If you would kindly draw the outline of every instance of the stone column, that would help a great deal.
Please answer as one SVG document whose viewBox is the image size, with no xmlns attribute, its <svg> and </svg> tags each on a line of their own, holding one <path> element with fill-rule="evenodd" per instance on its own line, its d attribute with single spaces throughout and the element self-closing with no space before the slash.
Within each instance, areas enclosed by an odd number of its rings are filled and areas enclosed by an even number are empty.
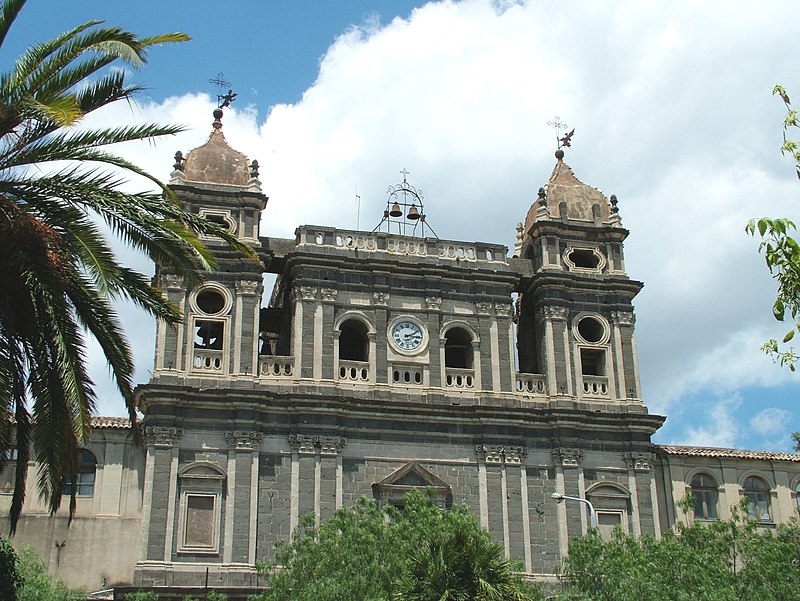
<svg viewBox="0 0 800 601">
<path fill-rule="evenodd" d="M 258 472 L 259 452 L 263 438 L 262 433 L 255 431 L 227 431 L 225 436 L 229 449 L 228 499 L 227 503 L 231 511 L 226 514 L 225 549 L 230 548 L 230 561 L 237 563 L 254 563 L 255 559 L 258 497 Z"/>
<path fill-rule="evenodd" d="M 499 391 L 500 369 L 498 360 L 499 350 L 499 342 L 496 321 L 493 314 L 493 304 L 489 302 L 475 302 L 476 312 L 478 316 L 478 333 L 480 337 L 480 345 L 473 341 L 473 363 L 475 370 L 476 390 L 486 390 Z M 484 361 L 480 360 L 482 355 L 488 359 Z"/>
<path fill-rule="evenodd" d="M 334 346 L 336 346 L 338 341 L 332 337 L 334 321 L 335 306 L 335 302 L 338 292 L 335 288 L 321 288 L 320 292 L 322 303 L 321 309 L 322 313 L 321 329 L 319 336 L 315 335 L 315 340 L 319 347 L 319 353 L 321 356 L 321 378 L 327 380 L 336 379 L 334 372 L 336 368 L 334 364 Z"/>
<path fill-rule="evenodd" d="M 234 330 L 231 339 L 233 350 L 233 357 L 232 374 L 244 374 L 257 375 L 258 365 L 258 339 L 260 299 L 262 290 L 261 280 L 242 280 L 235 283 L 236 301 L 234 321 Z"/>
<path fill-rule="evenodd" d="M 561 447 L 552 450 L 555 468 L 556 491 L 566 495 L 575 496 L 579 494 L 577 487 L 577 481 L 583 477 L 583 471 L 581 465 L 584 453 L 581 449 Z M 574 513 L 567 505 L 568 501 L 558 502 L 557 511 L 559 530 L 559 545 L 560 557 L 564 558 L 568 553 L 569 537 L 568 513 Z M 576 480 L 575 489 L 570 490 L 564 473 L 575 469 L 574 479 Z M 581 520 L 582 526 L 581 530 L 584 531 L 586 507 L 582 503 L 572 502 L 579 506 L 580 512 L 584 516 Z"/>
<path fill-rule="evenodd" d="M 183 429 L 171 427 L 147 426 L 144 430 L 145 442 L 148 449 L 148 464 L 146 468 L 145 489 L 142 523 L 142 555 L 147 560 L 168 562 L 172 560 L 172 553 L 175 530 L 175 510 L 177 494 L 177 473 L 178 451 L 177 444 L 183 435 Z"/>
<path fill-rule="evenodd" d="M 442 344 L 439 333 L 441 329 L 441 310 L 442 298 L 437 296 L 428 296 L 425 300 L 428 312 L 428 317 L 429 347 L 428 351 L 430 359 L 428 368 L 429 376 L 429 386 L 432 388 L 441 388 L 443 384 L 442 379 L 442 364 L 440 348 L 442 348 Z"/>
<path fill-rule="evenodd" d="M 295 366 L 293 371 L 301 378 L 312 378 L 314 373 L 314 316 L 316 304 L 317 288 L 308 286 L 296 286 L 294 290 L 296 309 L 294 319 L 294 341 L 293 350 Z"/>
<path fill-rule="evenodd" d="M 625 452 L 624 459 L 628 469 L 628 479 L 631 496 L 631 504 L 633 513 L 631 517 L 633 533 L 637 537 L 641 536 L 643 529 L 643 517 L 650 516 L 654 523 L 653 528 L 653 534 L 659 534 L 657 494 L 655 488 L 655 481 L 651 471 L 654 463 L 654 454 L 649 452 Z M 652 511 L 647 511 L 648 503 Z"/>
<path fill-rule="evenodd" d="M 499 339 L 498 346 L 498 359 L 500 366 L 498 389 L 504 391 L 514 391 L 516 384 L 515 351 L 514 342 L 512 316 L 512 306 L 510 303 L 494 304 L 495 313 L 497 317 L 496 321 L 498 328 Z"/>
<path fill-rule="evenodd" d="M 375 326 L 377 334 L 376 339 L 376 361 L 375 365 L 376 373 L 376 383 L 383 384 L 388 383 L 387 348 L 386 334 L 388 322 L 388 308 L 390 296 L 388 292 L 375 292 L 373 295 L 373 305 L 375 308 Z"/>
<path fill-rule="evenodd" d="M 612 346 L 614 353 L 619 399 L 640 399 L 640 394 L 638 367 L 634 337 L 635 315 L 631 312 L 612 312 Z"/>
<path fill-rule="evenodd" d="M 312 503 L 301 503 L 309 505 L 313 512 L 317 523 L 328 517 L 341 505 L 342 491 L 342 479 L 340 454 L 346 443 L 345 438 L 334 436 L 291 434 L 289 440 L 292 450 L 292 467 L 291 512 L 290 525 L 293 532 L 299 520 L 299 508 L 303 497 L 312 496 Z M 300 461 L 304 458 L 313 459 L 314 464 L 311 485 L 301 489 L 299 471 Z M 327 477 L 323 478 L 323 471 L 332 474 L 333 478 Z M 326 484 L 332 482 L 332 487 Z M 333 504 L 329 499 L 334 499 Z"/>
<path fill-rule="evenodd" d="M 573 392 L 572 380 L 573 376 L 569 369 L 569 345 L 565 339 L 566 333 L 566 321 L 568 314 L 568 308 L 560 306 L 545 306 L 540 309 L 540 319 L 544 321 L 545 351 L 547 389 L 550 396 L 563 395 L 571 396 Z"/>
</svg>

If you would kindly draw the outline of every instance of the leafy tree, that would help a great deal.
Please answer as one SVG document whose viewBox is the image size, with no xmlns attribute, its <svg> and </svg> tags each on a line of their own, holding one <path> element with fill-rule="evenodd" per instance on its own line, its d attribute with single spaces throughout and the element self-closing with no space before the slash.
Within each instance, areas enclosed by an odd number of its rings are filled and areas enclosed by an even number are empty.
<svg viewBox="0 0 800 601">
<path fill-rule="evenodd" d="M 23 581 L 18 569 L 18 559 L 16 553 L 8 540 L 4 538 L 0 538 L 0 585 L 0 601 L 18 601 L 18 590 L 21 586 Z"/>
<path fill-rule="evenodd" d="M 150 47 L 190 39 L 182 32 L 141 38 L 130 32 L 90 20 L 47 42 L 33 44 L 0 79 L 0 265 L 0 453 L 8 450 L 14 421 L 18 454 L 10 516 L 13 533 L 24 502 L 26 472 L 32 449 L 39 466 L 38 490 L 53 512 L 59 508 L 64 483 L 75 476 L 78 446 L 86 441 L 95 404 L 94 386 L 86 371 L 85 341 L 87 333 L 99 342 L 131 418 L 135 418 L 132 356 L 111 303 L 118 298 L 129 299 L 155 317 L 175 323 L 180 315 L 146 276 L 119 263 L 98 223 L 103 221 L 120 240 L 194 284 L 204 270 L 216 266 L 211 254 L 199 241 L 197 233 L 213 234 L 254 258 L 254 253 L 217 225 L 183 210 L 174 195 L 157 179 L 112 152 L 108 145 L 135 140 L 149 140 L 181 131 L 181 127 L 149 124 L 89 130 L 76 128 L 87 114 L 119 100 L 130 101 L 141 88 L 126 82 L 126 69 L 110 68 L 117 61 L 135 69 L 145 63 Z M 0 47 L 24 5 L 26 0 L 4 0 L 0 6 Z M 145 177 L 161 191 L 129 193 L 119 189 L 124 180 L 120 173 Z M 75 508 L 75 490 L 71 493 L 70 516 Z"/>
<path fill-rule="evenodd" d="M 762 349 L 776 361 L 794 371 L 799 357 L 792 346 L 785 347 L 800 329 L 800 245 L 792 234 L 796 229 L 795 222 L 786 218 L 765 218 L 751 219 L 745 230 L 752 235 L 758 235 L 761 239 L 758 251 L 763 252 L 768 267 L 778 284 L 778 291 L 773 307 L 773 316 L 779 321 L 783 322 L 788 318 L 793 322 L 791 328 L 780 343 L 773 338 L 762 345 Z M 787 113 L 784 120 L 783 143 L 780 151 L 791 156 L 795 162 L 796 173 L 800 179 L 800 144 L 792 136 L 792 131 L 800 127 L 800 120 L 797 110 L 793 108 L 786 90 L 780 86 L 775 86 L 773 94 L 779 96 L 785 105 Z"/>
<path fill-rule="evenodd" d="M 764 601 L 787 601 L 796 599 L 800 584 L 800 525 L 796 522 L 778 527 L 776 531 L 762 528 L 747 516 L 746 507 L 733 508 L 733 518 L 706 523 L 679 524 L 658 540 L 649 535 L 637 539 L 617 529 L 609 541 L 602 540 L 597 531 L 571 542 L 568 555 L 564 562 L 563 580 L 565 589 L 558 598 L 564 601 L 732 601 L 756 599 Z"/>
<path fill-rule="evenodd" d="M 31 548 L 24 545 L 19 552 L 19 569 L 24 583 L 19 590 L 18 601 L 85 601 L 85 591 L 78 589 L 71 589 L 65 585 L 63 581 L 50 575 L 42 558 Z"/>
<path fill-rule="evenodd" d="M 308 517 L 294 534 L 291 543 L 277 550 L 276 563 L 263 567 L 269 576 L 265 592 L 258 596 L 258 601 L 338 601 L 342 599 L 373 601 L 438 599 L 466 600 L 499 599 L 512 601 L 536 598 L 511 571 L 511 564 L 502 558 L 503 551 L 483 533 L 465 506 L 443 511 L 421 492 L 411 492 L 405 496 L 402 512 L 392 507 L 382 512 L 373 501 L 362 498 L 351 508 L 341 508 L 324 524 L 318 527 Z"/>
</svg>

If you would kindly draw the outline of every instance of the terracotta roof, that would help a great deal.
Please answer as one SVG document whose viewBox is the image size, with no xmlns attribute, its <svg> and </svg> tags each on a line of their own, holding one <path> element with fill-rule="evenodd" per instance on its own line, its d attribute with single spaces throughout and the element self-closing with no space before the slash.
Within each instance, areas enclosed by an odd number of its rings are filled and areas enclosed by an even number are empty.
<svg viewBox="0 0 800 601">
<path fill-rule="evenodd" d="M 130 420 L 126 417 L 95 416 L 93 416 L 91 424 L 93 428 L 108 428 L 127 429 L 131 428 Z"/>
<path fill-rule="evenodd" d="M 678 445 L 656 445 L 659 450 L 669 455 L 679 455 L 701 457 L 730 458 L 799 462 L 800 462 L 800 454 L 792 453 L 769 451 L 761 451 L 725 448 L 701 447 Z"/>
</svg>

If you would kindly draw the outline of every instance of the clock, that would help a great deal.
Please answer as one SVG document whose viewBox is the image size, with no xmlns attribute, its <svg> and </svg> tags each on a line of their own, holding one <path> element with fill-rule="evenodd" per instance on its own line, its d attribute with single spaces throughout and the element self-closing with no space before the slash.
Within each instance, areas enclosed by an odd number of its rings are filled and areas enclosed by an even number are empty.
<svg viewBox="0 0 800 601">
<path fill-rule="evenodd" d="M 402 320 L 397 322 L 392 326 L 390 334 L 392 340 L 397 347 L 403 351 L 413 351 L 417 350 L 422 346 L 424 338 L 423 332 L 420 326 L 415 322 L 408 320 Z"/>
</svg>

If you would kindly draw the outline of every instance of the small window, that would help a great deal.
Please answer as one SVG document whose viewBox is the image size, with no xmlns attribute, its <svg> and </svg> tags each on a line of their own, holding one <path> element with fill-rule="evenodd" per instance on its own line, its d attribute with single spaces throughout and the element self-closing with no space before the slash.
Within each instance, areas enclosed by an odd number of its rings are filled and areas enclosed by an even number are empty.
<svg viewBox="0 0 800 601">
<path fill-rule="evenodd" d="M 223 295 L 217 290 L 211 288 L 207 288 L 198 293 L 196 299 L 197 306 L 200 310 L 202 312 L 208 315 L 216 315 L 223 311 L 226 305 L 226 301 Z"/>
<path fill-rule="evenodd" d="M 705 474 L 698 474 L 691 480 L 691 493 L 694 499 L 695 507 L 694 505 L 695 516 L 697 519 L 714 520 L 718 518 L 717 512 L 718 492 L 716 482 L 709 476 Z"/>
<path fill-rule="evenodd" d="M 597 319 L 591 316 L 587 316 L 580 319 L 578 323 L 578 332 L 585 341 L 591 343 L 598 343 L 602 341 L 605 335 L 605 329 L 602 323 Z"/>
<path fill-rule="evenodd" d="M 616 527 L 623 527 L 623 511 L 596 511 L 597 526 L 601 536 L 605 540 L 610 540 L 612 536 L 613 532 Z"/>
<path fill-rule="evenodd" d="M 589 376 L 605 376 L 605 353 L 603 349 L 584 348 L 580 348 L 581 371 L 582 375 Z"/>
<path fill-rule="evenodd" d="M 0 468 L 0 494 L 12 494 L 14 489 L 15 472 L 18 455 L 17 448 L 13 447 L 2 451 L 2 468 Z"/>
<path fill-rule="evenodd" d="M 81 497 L 93 497 L 96 472 L 96 458 L 91 452 L 85 449 L 78 450 L 78 461 L 75 485 L 75 495 Z M 73 482 L 71 477 L 67 477 L 62 492 L 63 495 L 71 495 L 72 492 Z"/>
<path fill-rule="evenodd" d="M 745 498 L 748 500 L 748 514 L 752 518 L 762 522 L 771 522 L 769 502 L 769 488 L 764 480 L 760 478 L 751 476 L 746 479 L 743 486 Z"/>
<path fill-rule="evenodd" d="M 467 369 L 473 369 L 473 360 L 472 337 L 465 329 L 455 327 L 448 330 L 445 336 L 445 366 L 450 368 Z"/>
<path fill-rule="evenodd" d="M 206 220 L 219 226 L 228 233 L 233 233 L 235 230 L 235 223 L 228 213 L 224 213 L 201 211 L 201 217 L 205 218 Z"/>
<path fill-rule="evenodd" d="M 599 257 L 592 251 L 588 249 L 575 249 L 570 252 L 568 256 L 569 261 L 577 268 L 590 269 L 597 269 L 599 265 L 600 261 Z"/>
<path fill-rule="evenodd" d="M 363 362 L 368 361 L 368 344 L 367 329 L 363 322 L 356 319 L 348 319 L 341 325 L 339 339 L 339 360 L 356 361 Z"/>
<path fill-rule="evenodd" d="M 186 494 L 186 507 L 184 537 L 183 545 L 186 547 L 211 549 L 215 547 L 215 511 L 216 495 Z"/>
<path fill-rule="evenodd" d="M 218 350 L 222 350 L 223 344 L 224 325 L 222 321 L 200 320 L 195 320 L 195 334 L 194 347 L 199 349 Z"/>
</svg>

